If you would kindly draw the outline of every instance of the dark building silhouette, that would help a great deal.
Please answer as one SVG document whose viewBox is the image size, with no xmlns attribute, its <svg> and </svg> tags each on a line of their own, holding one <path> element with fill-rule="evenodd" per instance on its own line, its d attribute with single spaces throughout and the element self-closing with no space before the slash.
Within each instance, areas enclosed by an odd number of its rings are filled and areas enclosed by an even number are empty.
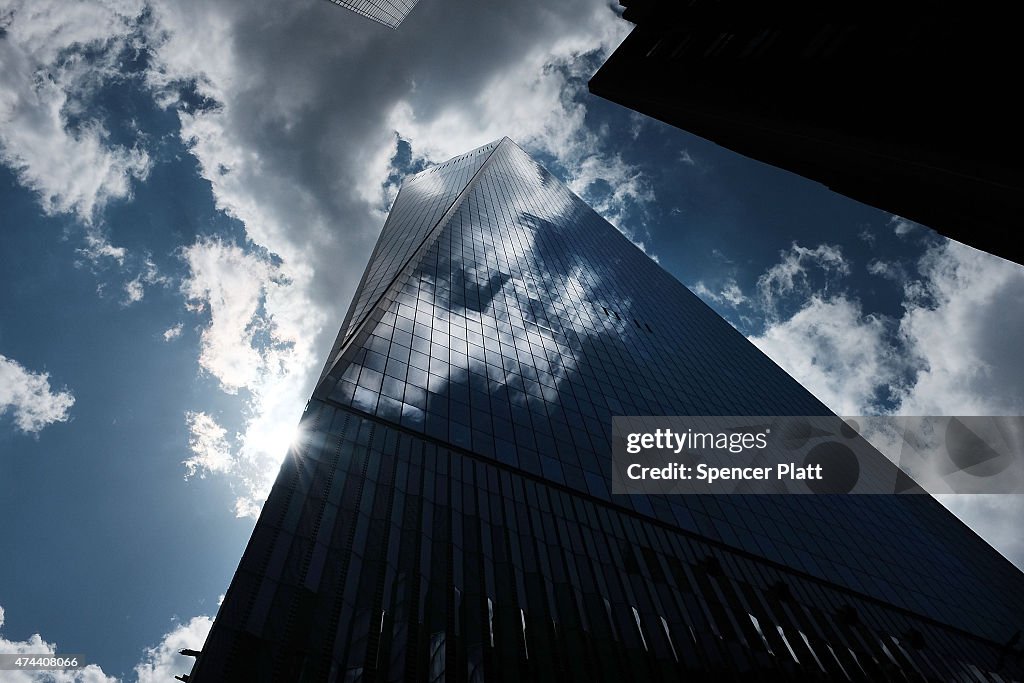
<svg viewBox="0 0 1024 683">
<path fill-rule="evenodd" d="M 1024 622 L 1024 579 L 1019 571 L 928 496 L 611 495 L 611 415 L 828 415 L 822 404 L 506 137 L 404 180 L 301 423 L 303 442 L 288 454 L 195 667 L 191 681 L 659 681 L 711 673 L 858 680 L 1023 675 L 1011 639 Z"/>
<path fill-rule="evenodd" d="M 329 0 L 330 2 L 353 11 L 372 20 L 394 29 L 403 21 L 419 0 Z"/>
<path fill-rule="evenodd" d="M 812 3 L 808 2 L 762 3 L 745 0 L 624 0 L 626 18 L 637 26 L 589 82 L 591 92 L 758 160 L 815 180 L 842 194 L 928 226 L 946 236 L 1022 264 L 1024 250 L 1018 237 L 1024 205 L 1024 171 L 1021 127 L 1024 111 L 1017 93 L 1018 30 L 1010 8 L 990 3 Z"/>
</svg>

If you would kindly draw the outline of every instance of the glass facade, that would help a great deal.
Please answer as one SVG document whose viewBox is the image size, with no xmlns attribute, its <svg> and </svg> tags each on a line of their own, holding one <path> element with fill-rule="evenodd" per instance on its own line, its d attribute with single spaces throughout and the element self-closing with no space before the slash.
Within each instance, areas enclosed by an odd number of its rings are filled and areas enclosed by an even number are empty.
<svg viewBox="0 0 1024 683">
<path fill-rule="evenodd" d="M 930 4 L 865 2 L 848 5 L 817 3 L 796 6 L 735 0 L 620 0 L 625 18 L 636 26 L 588 83 L 591 93 L 674 126 L 751 158 L 803 176 L 851 198 L 927 226 L 952 239 L 1024 265 L 1024 250 L 1015 230 L 1007 230 L 1024 211 L 1024 137 L 1019 133 L 1024 108 L 1012 89 L 1003 87 L 1006 66 L 1019 61 L 1017 27 L 1004 5 Z M 870 106 L 876 102 L 901 102 L 899 107 Z"/>
<path fill-rule="evenodd" d="M 992 672 L 1021 677 L 1005 644 L 1024 621 L 1024 576 L 928 496 L 613 496 L 610 492 L 612 415 L 827 415 L 825 407 L 511 141 L 504 138 L 411 177 L 403 184 L 303 419 L 305 441 L 287 457 L 194 671 L 194 680 L 508 680 L 668 680 L 693 671 L 848 679 L 920 676 L 944 679 Z"/>
<path fill-rule="evenodd" d="M 419 0 L 329 0 L 335 4 L 348 9 L 391 28 L 396 28 L 401 23 Z"/>
</svg>

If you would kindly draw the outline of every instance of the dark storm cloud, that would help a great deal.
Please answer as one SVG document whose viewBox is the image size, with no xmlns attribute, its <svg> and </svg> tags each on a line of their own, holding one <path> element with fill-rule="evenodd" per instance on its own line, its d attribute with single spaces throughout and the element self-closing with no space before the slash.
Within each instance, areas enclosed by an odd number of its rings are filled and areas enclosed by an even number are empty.
<svg viewBox="0 0 1024 683">
<path fill-rule="evenodd" d="M 382 184 L 395 143 L 391 113 L 401 104 L 424 126 L 455 111 L 483 133 L 503 126 L 476 100 L 491 82 L 537 54 L 562 44 L 561 54 L 605 48 L 624 28 L 609 7 L 589 2 L 474 3 L 435 0 L 420 3 L 398 31 L 391 31 L 326 2 L 278 3 L 181 3 L 153 8 L 155 29 L 165 34 L 156 51 L 154 82 L 172 86 L 194 79 L 197 89 L 222 105 L 219 114 L 197 114 L 198 118 L 216 121 L 218 130 L 204 132 L 230 139 L 224 142 L 245 155 L 204 161 L 206 168 L 243 174 L 255 167 L 292 188 L 292 203 L 278 197 L 274 213 L 293 215 L 286 238 L 290 243 L 334 246 L 331 263 L 317 263 L 322 293 L 344 300 L 354 284 L 351 270 L 358 270 L 380 225 L 382 207 L 369 205 L 375 184 Z M 543 72 L 508 81 L 505 95 L 509 100 L 536 99 L 554 113 L 560 106 L 529 90 Z M 414 153 L 440 148 L 453 153 L 444 140 L 411 139 Z M 523 129 L 530 122 L 508 121 L 505 127 Z M 250 235 L 259 243 L 263 230 L 255 226 Z M 274 196 L 264 194 L 255 202 L 274 201 Z M 537 110 L 538 126 L 549 113 Z M 459 131 L 469 139 L 477 131 Z"/>
</svg>

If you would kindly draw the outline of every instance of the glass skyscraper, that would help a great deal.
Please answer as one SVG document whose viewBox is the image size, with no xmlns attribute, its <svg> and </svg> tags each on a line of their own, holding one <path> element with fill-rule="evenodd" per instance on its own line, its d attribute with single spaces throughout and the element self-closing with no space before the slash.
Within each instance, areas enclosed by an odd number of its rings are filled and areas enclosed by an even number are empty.
<svg viewBox="0 0 1024 683">
<path fill-rule="evenodd" d="M 397 28 L 419 0 L 330 0 L 330 2 L 353 11 L 372 20 L 392 28 Z"/>
<path fill-rule="evenodd" d="M 1008 5 L 990 4 L 858 1 L 855 5 L 799 1 L 781 4 L 741 0 L 619 0 L 625 19 L 637 25 L 588 83 L 592 93 L 690 132 L 746 156 L 817 181 L 846 196 L 928 226 L 950 238 L 1024 265 L 1024 249 L 1016 237 L 1024 204 L 1024 137 L 1021 133 L 1024 105 L 1006 84 L 1006 74 L 1018 60 L 1018 29 Z"/>
<path fill-rule="evenodd" d="M 828 409 L 506 137 L 410 177 L 401 188 L 302 420 L 303 440 L 288 454 L 191 677 L 194 681 L 668 681 L 694 674 L 783 676 L 843 680 L 886 679 L 1007 680 L 1023 676 L 1014 633 L 1024 625 L 1024 576 L 929 496 L 833 495 L 624 496 L 610 494 L 612 415 L 824 415 Z"/>
</svg>

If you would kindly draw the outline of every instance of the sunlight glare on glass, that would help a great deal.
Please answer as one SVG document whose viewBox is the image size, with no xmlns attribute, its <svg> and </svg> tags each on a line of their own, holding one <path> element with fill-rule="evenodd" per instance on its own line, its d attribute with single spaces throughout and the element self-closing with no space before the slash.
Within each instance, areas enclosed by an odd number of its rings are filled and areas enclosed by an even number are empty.
<svg viewBox="0 0 1024 683">
<path fill-rule="evenodd" d="M 292 422 L 286 423 L 283 421 L 271 427 L 267 435 L 268 441 L 267 446 L 269 451 L 278 455 L 278 457 L 283 457 L 287 453 L 301 445 L 304 432 L 299 425 Z"/>
</svg>

